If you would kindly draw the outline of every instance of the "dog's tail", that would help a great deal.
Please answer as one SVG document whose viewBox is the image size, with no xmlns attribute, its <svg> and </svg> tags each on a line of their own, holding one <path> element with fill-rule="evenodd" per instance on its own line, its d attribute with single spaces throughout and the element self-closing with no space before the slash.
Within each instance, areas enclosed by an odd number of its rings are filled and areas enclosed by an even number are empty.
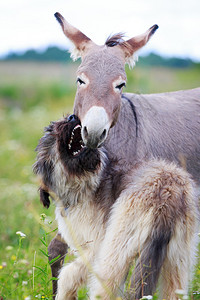
<svg viewBox="0 0 200 300">
<path fill-rule="evenodd" d="M 173 227 L 173 223 L 171 227 L 167 224 L 164 224 L 163 220 L 159 220 L 159 216 L 155 221 L 155 223 L 152 227 L 152 231 L 145 244 L 146 245 L 141 245 L 141 249 L 138 250 L 138 257 L 136 261 L 136 265 L 133 271 L 131 278 L 131 287 L 129 291 L 131 295 L 131 299 L 139 299 L 144 296 L 151 295 L 155 292 L 160 272 L 167 254 L 167 248 L 172 235 Z"/>
<path fill-rule="evenodd" d="M 172 164 L 166 165 L 163 163 L 159 163 L 157 167 L 156 163 L 151 171 L 152 179 L 148 179 L 148 169 L 145 174 L 146 185 L 147 194 L 143 193 L 142 199 L 142 203 L 148 203 L 143 213 L 143 219 L 145 222 L 146 210 L 153 208 L 151 215 L 151 221 L 146 224 L 145 231 L 148 231 L 147 238 L 144 243 L 138 246 L 138 254 L 135 268 L 131 277 L 130 291 L 131 297 L 126 298 L 139 299 L 144 296 L 151 295 L 155 292 L 157 283 L 160 276 L 163 285 L 161 293 L 164 294 L 164 298 L 172 300 L 176 299 L 175 292 L 176 289 L 182 289 L 187 290 L 187 282 L 192 262 L 191 258 L 193 253 L 193 239 L 197 222 L 197 212 L 196 205 L 197 199 L 192 181 L 187 173 L 183 170 L 178 168 Z"/>
<path fill-rule="evenodd" d="M 109 293 L 110 291 L 114 294 L 117 289 L 120 290 L 120 285 L 124 280 L 132 262 L 136 259 L 136 264 L 130 279 L 126 282 L 128 286 L 123 294 L 123 299 L 137 300 L 154 293 L 159 279 L 161 283 L 161 291 L 162 299 L 173 300 L 177 299 L 175 290 L 180 289 L 187 290 L 189 272 L 194 254 L 194 238 L 197 221 L 197 213 L 196 204 L 197 200 L 193 183 L 186 172 L 172 164 L 168 164 L 158 161 L 147 164 L 132 175 L 126 189 L 122 192 L 113 206 L 110 217 L 108 222 L 106 234 L 97 258 L 94 270 L 98 276 L 97 280 L 93 277 L 91 285 L 91 299 L 97 299 L 94 297 L 99 296 L 103 299 L 110 299 Z"/>
</svg>

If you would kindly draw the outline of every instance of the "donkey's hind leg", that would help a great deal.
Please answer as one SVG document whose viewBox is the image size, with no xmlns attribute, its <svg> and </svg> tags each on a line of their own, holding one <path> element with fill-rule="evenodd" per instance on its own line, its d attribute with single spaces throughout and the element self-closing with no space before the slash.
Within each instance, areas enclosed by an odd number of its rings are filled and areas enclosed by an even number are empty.
<svg viewBox="0 0 200 300">
<path fill-rule="evenodd" d="M 127 272 L 134 257 L 138 256 L 135 271 L 131 278 L 132 282 L 130 291 L 126 294 L 126 299 L 139 299 L 145 295 L 152 295 L 155 291 L 157 283 L 167 256 L 170 255 L 170 243 L 178 243 L 176 236 L 176 228 L 178 228 L 178 223 L 181 222 L 185 231 L 190 233 L 190 236 L 194 236 L 197 212 L 196 208 L 193 184 L 188 175 L 184 170 L 178 168 L 174 165 L 159 161 L 154 161 L 137 170 L 128 180 L 127 186 L 115 203 L 112 210 L 105 237 L 95 262 L 94 269 L 94 273 L 90 282 L 90 299 L 96 299 L 97 296 L 104 300 L 114 298 L 116 290 L 119 289 L 120 284 L 124 279 Z M 187 289 L 186 278 L 181 286 L 180 282 L 171 288 L 171 296 L 166 295 L 166 300 L 172 300 L 176 289 L 180 288 Z M 190 218 L 189 224 L 184 220 Z M 192 241 L 188 240 L 189 246 Z M 180 248 L 179 251 L 185 251 Z"/>
</svg>

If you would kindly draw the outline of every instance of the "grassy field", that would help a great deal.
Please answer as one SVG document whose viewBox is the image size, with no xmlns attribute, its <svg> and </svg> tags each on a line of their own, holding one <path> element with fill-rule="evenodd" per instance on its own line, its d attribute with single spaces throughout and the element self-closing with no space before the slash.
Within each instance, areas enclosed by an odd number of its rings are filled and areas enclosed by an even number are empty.
<svg viewBox="0 0 200 300">
<path fill-rule="evenodd" d="M 37 189 L 38 185 L 36 178 L 32 173 L 32 165 L 35 159 L 35 154 L 34 150 L 43 132 L 43 127 L 49 124 L 50 120 L 56 120 L 64 114 L 72 112 L 76 83 L 76 65 L 65 65 L 49 63 L 18 63 L 0 62 L 0 194 L 0 226 L 1 230 L 0 243 L 0 300 L 51 299 L 51 277 L 47 254 L 47 246 L 54 234 L 57 226 L 54 220 L 54 209 L 53 205 L 48 211 L 40 205 Z M 196 67 L 192 69 L 175 69 L 151 68 L 145 69 L 137 67 L 132 71 L 127 68 L 128 80 L 126 91 L 144 93 L 168 91 L 198 87 L 200 82 L 200 69 Z M 191 291 L 191 299 L 200 299 L 200 284 L 200 259 L 196 268 Z M 84 292 L 80 292 L 79 299 L 84 299 Z"/>
</svg>

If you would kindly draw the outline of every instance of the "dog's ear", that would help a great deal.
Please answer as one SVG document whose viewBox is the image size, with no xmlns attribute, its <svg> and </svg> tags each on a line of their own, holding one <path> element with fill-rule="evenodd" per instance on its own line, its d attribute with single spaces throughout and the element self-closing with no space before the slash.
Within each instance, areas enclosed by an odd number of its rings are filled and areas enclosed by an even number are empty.
<svg viewBox="0 0 200 300">
<path fill-rule="evenodd" d="M 49 193 L 40 187 L 39 190 L 40 196 L 40 200 L 44 207 L 49 208 L 50 204 L 49 195 L 50 197 Z"/>
</svg>

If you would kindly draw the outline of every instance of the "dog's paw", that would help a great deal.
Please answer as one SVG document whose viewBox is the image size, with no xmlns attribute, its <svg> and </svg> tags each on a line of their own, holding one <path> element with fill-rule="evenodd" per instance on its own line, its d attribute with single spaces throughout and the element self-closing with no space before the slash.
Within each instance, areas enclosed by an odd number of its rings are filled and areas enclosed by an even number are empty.
<svg viewBox="0 0 200 300">
<path fill-rule="evenodd" d="M 76 294 L 77 290 L 79 287 L 80 286 L 79 277 L 77 273 L 77 267 L 75 262 L 73 262 L 63 267 L 60 272 L 59 277 L 57 284 L 57 291 L 56 300 L 65 300 L 67 299 L 72 300 L 76 299 Z"/>
<path fill-rule="evenodd" d="M 55 300 L 75 300 L 78 298 L 74 295 L 65 295 L 57 294 L 55 298 Z"/>
<path fill-rule="evenodd" d="M 63 299 L 63 295 L 61 295 L 57 294 L 55 300 L 75 300 L 78 298 L 74 295 L 73 297 L 73 295 L 69 296 L 70 295 L 64 295 L 64 297 Z"/>
</svg>

